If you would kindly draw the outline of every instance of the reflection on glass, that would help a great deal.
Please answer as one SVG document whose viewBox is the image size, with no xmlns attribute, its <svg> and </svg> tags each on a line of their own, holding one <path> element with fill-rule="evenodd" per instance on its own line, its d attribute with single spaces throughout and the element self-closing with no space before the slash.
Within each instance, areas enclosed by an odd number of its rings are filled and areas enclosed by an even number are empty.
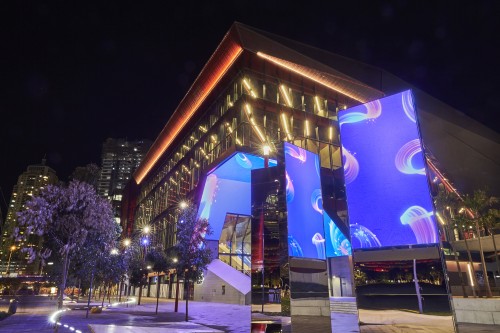
<svg viewBox="0 0 500 333">
<path fill-rule="evenodd" d="M 219 259 L 236 269 L 250 276 L 251 264 L 250 256 L 251 252 L 251 236 L 250 224 L 251 218 L 245 215 L 231 214 L 227 214 L 224 223 L 219 242 Z"/>
<path fill-rule="evenodd" d="M 372 261 L 357 260 L 354 265 L 357 297 L 360 314 L 360 320 L 367 325 L 377 325 L 384 324 L 381 314 L 390 314 L 393 326 L 404 325 L 418 327 L 433 327 L 436 331 L 445 332 L 454 332 L 454 326 L 444 274 L 440 259 L 432 259 Z"/>
<path fill-rule="evenodd" d="M 286 256 L 282 255 L 283 244 L 286 250 L 286 237 L 284 243 L 281 233 L 286 233 L 286 228 L 280 228 L 284 219 L 286 223 L 286 212 L 283 208 L 284 198 L 281 184 L 285 185 L 284 170 L 277 167 L 272 167 L 252 171 L 252 208 L 251 231 L 251 270 L 252 292 L 252 332 L 265 333 L 285 332 L 282 328 L 282 317 L 289 315 L 289 302 L 287 303 L 285 286 L 288 286 L 288 278 L 282 278 L 282 260 L 286 260 Z"/>
</svg>

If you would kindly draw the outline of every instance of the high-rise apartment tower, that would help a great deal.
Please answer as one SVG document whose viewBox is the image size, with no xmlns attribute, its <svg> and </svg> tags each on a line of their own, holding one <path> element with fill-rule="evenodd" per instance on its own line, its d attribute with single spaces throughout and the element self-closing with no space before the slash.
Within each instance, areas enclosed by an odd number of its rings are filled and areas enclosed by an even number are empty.
<svg viewBox="0 0 500 333">
<path fill-rule="evenodd" d="M 109 199 L 112 203 L 115 212 L 115 216 L 119 219 L 122 195 L 122 191 L 129 180 L 132 174 L 139 165 L 143 157 L 147 152 L 152 142 L 146 140 L 130 141 L 122 139 L 109 138 L 103 143 L 101 157 L 101 172 L 98 184 L 98 194 Z"/>
<path fill-rule="evenodd" d="M 37 196 L 44 187 L 58 182 L 58 178 L 55 171 L 47 165 L 44 158 L 40 164 L 32 165 L 28 166 L 27 170 L 19 176 L 17 184 L 14 185 L 8 209 L 2 236 L 2 245 L 0 249 L 0 256 L 1 260 L 0 269 L 2 273 L 9 271 L 9 273 L 34 274 L 38 272 L 40 263 L 36 260 L 28 265 L 26 253 L 21 250 L 27 247 L 34 247 L 39 246 L 40 238 L 36 237 L 30 237 L 27 242 L 21 241 L 16 241 L 12 238 L 13 230 L 18 227 L 17 218 L 17 213 L 25 209 L 26 202 L 30 200 L 33 196 Z M 20 233 L 25 232 L 20 229 Z"/>
</svg>

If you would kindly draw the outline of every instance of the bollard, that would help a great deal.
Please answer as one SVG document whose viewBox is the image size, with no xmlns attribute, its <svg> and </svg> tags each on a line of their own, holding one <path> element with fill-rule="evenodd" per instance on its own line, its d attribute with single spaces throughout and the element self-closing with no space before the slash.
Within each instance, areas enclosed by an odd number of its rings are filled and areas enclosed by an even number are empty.
<svg viewBox="0 0 500 333">
<path fill-rule="evenodd" d="M 17 311 L 18 301 L 15 299 L 11 299 L 9 304 L 8 313 L 11 314 L 15 314 Z"/>
</svg>

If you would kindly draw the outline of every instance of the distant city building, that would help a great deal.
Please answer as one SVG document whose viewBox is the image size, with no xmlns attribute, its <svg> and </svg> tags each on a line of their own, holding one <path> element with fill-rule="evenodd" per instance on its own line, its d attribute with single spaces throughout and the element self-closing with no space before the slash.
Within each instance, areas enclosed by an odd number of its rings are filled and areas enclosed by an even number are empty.
<svg viewBox="0 0 500 333">
<path fill-rule="evenodd" d="M 119 139 L 109 138 L 103 143 L 101 157 L 101 172 L 97 188 L 99 196 L 108 198 L 111 202 L 113 206 L 118 223 L 119 221 L 122 193 L 125 186 L 149 149 L 151 142 L 147 140 L 129 141 L 125 139 Z"/>
<path fill-rule="evenodd" d="M 27 242 L 21 241 L 15 241 L 11 237 L 15 228 L 18 227 L 17 218 L 17 213 L 25 209 L 26 202 L 39 194 L 41 190 L 47 186 L 58 182 L 58 178 L 55 171 L 47 165 L 44 158 L 40 164 L 32 165 L 28 166 L 27 170 L 20 175 L 17 183 L 13 188 L 12 194 L 10 199 L 4 227 L 2 229 L 2 245 L 0 249 L 0 259 L 1 257 L 0 270 L 3 273 L 7 273 L 34 274 L 38 273 L 39 267 L 39 260 L 37 259 L 32 263 L 28 265 L 27 258 L 27 254 L 21 250 L 27 247 L 38 247 L 41 240 L 38 236 L 30 237 Z M 21 234 L 25 231 L 21 230 Z"/>
</svg>

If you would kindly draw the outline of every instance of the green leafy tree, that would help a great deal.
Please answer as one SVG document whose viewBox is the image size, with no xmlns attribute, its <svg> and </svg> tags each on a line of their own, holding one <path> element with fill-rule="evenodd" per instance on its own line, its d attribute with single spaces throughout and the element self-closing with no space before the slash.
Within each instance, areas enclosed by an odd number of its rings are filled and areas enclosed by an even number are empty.
<svg viewBox="0 0 500 333">
<path fill-rule="evenodd" d="M 95 164 L 89 164 L 83 167 L 76 167 L 70 176 L 70 179 L 75 180 L 86 183 L 97 189 L 97 185 L 99 180 L 100 174 L 100 168 Z"/>
<path fill-rule="evenodd" d="M 100 233 L 114 233 L 115 223 L 111 206 L 108 201 L 98 196 L 94 188 L 89 184 L 75 180 L 66 185 L 48 186 L 40 192 L 39 196 L 33 198 L 26 203 L 27 209 L 18 214 L 19 226 L 26 228 L 24 235 L 14 232 L 18 238 L 24 238 L 32 232 L 49 240 L 60 259 L 62 264 L 58 306 L 62 308 L 63 293 L 68 275 L 70 257 L 76 248 L 84 244 L 89 234 Z"/>
<path fill-rule="evenodd" d="M 152 248 L 148 253 L 146 257 L 147 263 L 151 265 L 153 272 L 155 272 L 157 277 L 156 300 L 156 308 L 155 313 L 158 314 L 158 310 L 160 290 L 160 273 L 168 273 L 169 269 L 174 268 L 173 258 L 169 258 L 165 252 L 162 248 Z"/>
<path fill-rule="evenodd" d="M 445 190 L 441 190 L 438 194 L 435 199 L 436 210 L 438 211 L 438 217 L 442 219 L 442 223 L 446 236 L 447 241 L 454 240 L 454 229 L 462 230 L 462 226 L 454 217 L 459 209 L 458 209 L 460 200 L 456 194 L 448 192 Z M 466 284 L 460 266 L 458 252 L 453 247 L 453 242 L 450 242 L 452 249 L 459 276 L 463 296 L 467 299 L 468 295 L 465 286 Z M 467 239 L 464 238 L 465 241 L 470 265 L 473 267 L 472 257 L 468 246 Z M 472 289 L 475 297 L 476 295 L 474 286 Z"/>
<path fill-rule="evenodd" d="M 190 288 L 190 282 L 199 282 L 202 278 L 207 266 L 212 260 L 212 255 L 210 250 L 206 245 L 206 241 L 205 236 L 211 234 L 211 229 L 207 219 L 197 219 L 197 210 L 192 205 L 188 205 L 188 207 L 182 210 L 177 223 L 177 243 L 174 250 L 177 254 L 177 260 L 175 267 L 178 275 L 182 276 L 184 280 L 186 296 L 186 305 L 185 320 L 188 321 L 188 303 Z"/>
<path fill-rule="evenodd" d="M 147 284 L 147 269 L 145 268 L 145 264 L 144 259 L 140 256 L 138 251 L 132 255 L 129 265 L 128 273 L 129 277 L 129 281 L 132 286 L 139 288 L 139 292 L 138 305 L 140 305 L 142 296 L 142 290 L 143 286 Z"/>
<path fill-rule="evenodd" d="M 465 195 L 464 202 L 465 206 L 468 210 L 464 217 L 468 224 L 475 228 L 480 249 L 480 253 L 484 279 L 484 283 L 486 288 L 487 297 L 493 297 L 488 278 L 481 236 L 484 235 L 483 230 L 487 229 L 492 236 L 495 252 L 496 254 L 496 245 L 494 237 L 492 233 L 492 226 L 496 224 L 494 215 L 492 211 L 494 200 L 487 194 L 486 190 L 477 190 L 471 195 Z M 497 267 L 499 266 L 497 257 Z"/>
</svg>

